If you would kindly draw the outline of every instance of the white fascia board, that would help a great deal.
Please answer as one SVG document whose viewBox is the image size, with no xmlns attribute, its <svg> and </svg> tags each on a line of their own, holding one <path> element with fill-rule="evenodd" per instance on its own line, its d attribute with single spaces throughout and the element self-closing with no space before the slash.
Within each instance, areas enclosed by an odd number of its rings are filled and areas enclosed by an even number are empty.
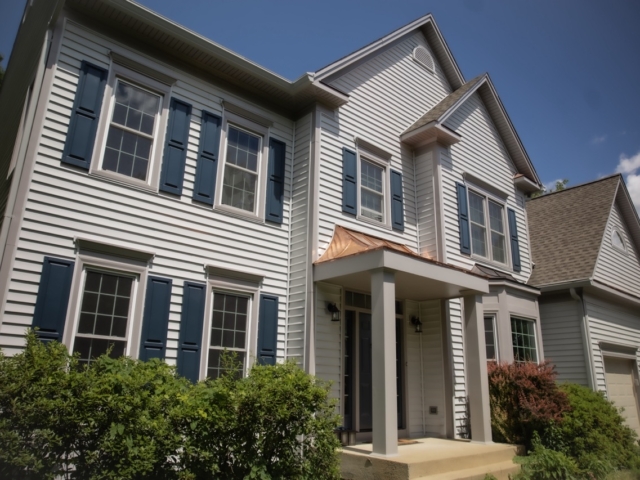
<svg viewBox="0 0 640 480">
<path fill-rule="evenodd" d="M 472 96 L 488 79 L 488 75 L 485 73 L 482 78 L 478 79 L 477 83 L 471 88 L 438 119 L 438 124 L 444 124 L 452 114 Z"/>
<path fill-rule="evenodd" d="M 429 143 L 432 141 L 438 141 L 445 146 L 449 146 L 459 142 L 462 138 L 462 136 L 434 121 L 426 124 L 413 131 L 401 135 L 399 140 L 415 147 L 421 146 L 425 143 Z M 426 134 L 430 136 L 427 140 L 421 139 L 421 137 Z"/>
<path fill-rule="evenodd" d="M 429 22 L 433 22 L 433 15 L 427 14 L 383 37 L 330 64 L 315 72 L 314 77 L 315 80 L 321 80 L 348 66 L 375 51 L 381 48 L 408 33 L 424 25 Z"/>
<path fill-rule="evenodd" d="M 489 287 L 498 286 L 503 287 L 507 289 L 512 289 L 517 290 L 538 296 L 541 294 L 541 290 L 535 287 L 534 287 L 505 280 L 489 280 Z"/>
<path fill-rule="evenodd" d="M 568 290 L 572 288 L 582 288 L 586 287 L 591 286 L 591 281 L 582 279 L 583 280 L 576 280 L 568 281 L 545 285 L 539 286 L 535 286 L 542 292 L 540 293 L 545 293 L 563 290 Z"/>
<path fill-rule="evenodd" d="M 640 251 L 640 220 L 636 209 L 624 181 L 621 176 L 615 197 L 615 199 L 621 201 L 621 212 L 625 222 L 630 232 L 637 251 Z"/>
<path fill-rule="evenodd" d="M 613 296 L 623 299 L 636 305 L 640 307 L 640 298 L 637 297 L 630 294 L 627 294 L 600 282 L 593 280 L 590 282 L 590 286 L 601 291 Z"/>
</svg>

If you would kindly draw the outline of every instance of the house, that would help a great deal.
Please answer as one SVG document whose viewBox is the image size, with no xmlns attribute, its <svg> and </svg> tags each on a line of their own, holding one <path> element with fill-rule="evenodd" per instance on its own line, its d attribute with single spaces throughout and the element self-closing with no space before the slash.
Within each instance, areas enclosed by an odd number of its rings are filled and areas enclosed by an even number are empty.
<svg viewBox="0 0 640 480">
<path fill-rule="evenodd" d="M 618 406 L 623 407 L 627 423 L 640 434 L 638 415 L 638 358 L 640 345 L 640 226 L 638 216 L 621 175 L 612 176 L 533 199 L 526 204 L 535 268 L 529 282 L 540 289 L 540 311 L 543 343 L 546 357 L 556 366 L 559 381 L 574 382 L 602 392 Z"/>
<path fill-rule="evenodd" d="M 4 209 L 0 231 L 1 348 L 10 355 L 21 351 L 25 329 L 35 325 L 42 340 L 60 340 L 87 362 L 113 344 L 112 353 L 147 359 L 160 356 L 192 380 L 219 375 L 222 349 L 237 351 L 247 370 L 255 360 L 271 363 L 291 358 L 316 376 L 330 381 L 346 429 L 357 432 L 358 440 L 372 440 L 375 455 L 395 455 L 398 437 L 434 436 L 491 442 L 486 358 L 541 361 L 538 289 L 527 284 L 532 268 L 524 198 L 541 187 L 540 180 L 487 74 L 465 81 L 432 16 L 427 15 L 317 71 L 291 82 L 129 0 L 36 0 L 28 5 L 0 96 L 1 121 L 0 202 Z"/>
</svg>

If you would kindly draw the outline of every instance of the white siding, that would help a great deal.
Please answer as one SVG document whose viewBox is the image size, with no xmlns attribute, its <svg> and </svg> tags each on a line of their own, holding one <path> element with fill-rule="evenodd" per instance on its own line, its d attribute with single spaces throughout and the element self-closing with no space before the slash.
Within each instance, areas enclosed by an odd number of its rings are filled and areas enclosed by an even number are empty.
<svg viewBox="0 0 640 480">
<path fill-rule="evenodd" d="M 343 357 L 342 348 L 342 322 L 332 322 L 326 307 L 327 303 L 334 303 L 342 309 L 342 288 L 334 285 L 317 283 L 316 288 L 315 314 L 314 318 L 315 324 L 315 338 L 316 376 L 323 380 L 331 382 L 330 397 L 338 399 L 338 413 L 341 413 L 342 361 Z"/>
<path fill-rule="evenodd" d="M 464 343 L 464 331 L 462 301 L 458 299 L 448 301 L 449 319 L 450 328 L 453 369 L 454 421 L 454 428 L 456 437 L 460 436 L 463 432 L 467 413 L 467 396 L 465 366 Z"/>
<path fill-rule="evenodd" d="M 416 170 L 416 185 L 419 186 L 416 191 L 416 200 L 418 231 L 418 251 L 420 254 L 433 259 L 438 259 L 437 242 L 437 234 L 436 207 L 434 194 L 435 190 L 434 185 L 433 152 L 429 151 L 416 156 L 415 160 Z"/>
<path fill-rule="evenodd" d="M 406 301 L 406 305 L 404 326 L 406 343 L 406 369 L 408 421 L 407 425 L 409 436 L 414 437 L 427 435 L 434 436 L 445 436 L 445 402 L 441 317 L 440 301 L 435 301 L 419 303 Z M 411 324 L 410 319 L 414 315 L 419 317 L 423 324 L 423 334 L 415 334 L 415 326 Z M 437 414 L 429 414 L 429 407 L 437 407 Z"/>
<path fill-rule="evenodd" d="M 581 312 L 581 308 L 578 302 L 567 296 L 553 301 L 544 301 L 540 303 L 540 313 L 543 345 L 544 343 L 545 358 L 556 366 L 559 381 L 577 383 L 584 386 L 589 384 L 584 346 Z"/>
<path fill-rule="evenodd" d="M 525 283 L 530 274 L 530 253 L 523 198 L 514 188 L 513 179 L 516 170 L 479 95 L 475 93 L 465 103 L 461 105 L 447 121 L 445 125 L 460 134 L 463 138 L 460 142 L 450 147 L 449 152 L 443 150 L 440 159 L 442 167 L 442 180 L 447 262 L 465 268 L 470 268 L 476 260 L 460 253 L 460 244 L 456 182 L 464 182 L 463 173 L 467 173 L 491 185 L 507 195 L 506 206 L 515 210 L 517 219 L 522 269 L 520 273 L 509 272 L 519 280 Z M 509 235 L 505 210 L 505 228 L 507 248 L 509 248 Z M 511 263 L 510 254 L 507 261 Z"/>
<path fill-rule="evenodd" d="M 204 281 L 204 263 L 216 263 L 235 270 L 251 269 L 266 272 L 261 291 L 279 296 L 280 320 L 278 339 L 278 358 L 284 358 L 288 254 L 289 237 L 291 154 L 293 139 L 292 122 L 251 105 L 232 95 L 180 71 L 173 71 L 177 81 L 171 95 L 193 104 L 183 194 L 179 198 L 138 189 L 123 183 L 107 181 L 82 171 L 64 166 L 60 162 L 75 94 L 81 61 L 86 60 L 105 68 L 109 67 L 109 49 L 118 49 L 116 45 L 72 23 L 67 24 L 38 152 L 22 226 L 0 334 L 0 347 L 20 347 L 23 342 L 22 334 L 31 323 L 44 255 L 69 258 L 75 257 L 73 237 L 89 234 L 106 240 L 115 239 L 135 247 L 154 250 L 156 255 L 149 273 L 172 278 L 173 282 L 167 356 L 170 363 L 176 359 L 183 280 Z M 220 115 L 222 98 L 254 111 L 274 122 L 268 134 L 287 143 L 284 225 L 263 224 L 232 216 L 192 202 L 192 196 L 202 108 Z"/>
<path fill-rule="evenodd" d="M 585 300 L 589 324 L 597 389 L 606 392 L 606 388 L 603 358 L 599 343 L 604 342 L 627 346 L 636 349 L 640 348 L 640 310 L 628 308 L 614 302 L 589 295 L 585 296 Z"/>
<path fill-rule="evenodd" d="M 322 121 L 322 137 L 319 210 L 319 255 L 323 252 L 329 242 L 336 223 L 393 241 L 405 244 L 417 251 L 417 224 L 414 185 L 414 164 L 412 150 L 399 142 L 399 135 L 449 93 L 450 89 L 440 66 L 436 64 L 436 75 L 429 73 L 411 58 L 412 50 L 419 45 L 429 48 L 422 34 L 416 33 L 331 81 L 332 86 L 351 95 L 349 103 L 340 108 L 333 119 L 324 114 Z M 366 138 L 392 154 L 391 167 L 403 173 L 405 232 L 398 232 L 357 220 L 352 216 L 342 212 L 342 147 L 355 148 L 354 136 Z"/>
<path fill-rule="evenodd" d="M 632 241 L 617 204 L 613 208 L 606 228 L 594 274 L 594 279 L 608 285 L 640 298 L 640 257 Z M 626 246 L 626 253 L 612 245 L 612 235 L 614 230 L 620 234 Z"/>
<path fill-rule="evenodd" d="M 287 316 L 287 357 L 295 359 L 298 363 L 302 364 L 305 350 L 305 324 L 308 295 L 307 275 L 309 264 L 309 245 L 308 241 L 309 215 L 309 180 L 311 128 L 311 114 L 307 114 L 296 122 L 295 133 L 295 147 L 293 163 L 292 205 L 291 216 L 289 282 L 289 308 Z"/>
</svg>

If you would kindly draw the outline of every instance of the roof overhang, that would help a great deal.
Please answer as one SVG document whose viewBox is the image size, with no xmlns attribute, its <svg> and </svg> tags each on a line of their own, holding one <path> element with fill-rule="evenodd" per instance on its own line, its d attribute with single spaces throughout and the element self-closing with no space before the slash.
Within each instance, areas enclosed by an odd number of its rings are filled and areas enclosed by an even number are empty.
<svg viewBox="0 0 640 480">
<path fill-rule="evenodd" d="M 540 190 L 540 185 L 521 174 L 517 174 L 514 178 L 514 185 L 520 190 L 526 193 L 533 193 Z"/>
<path fill-rule="evenodd" d="M 542 294 L 564 291 L 571 289 L 583 289 L 583 291 L 595 293 L 612 299 L 616 301 L 620 301 L 637 306 L 640 306 L 640 297 L 628 294 L 618 289 L 592 279 L 585 280 L 578 280 L 553 284 L 541 286 L 538 287 Z"/>
<path fill-rule="evenodd" d="M 414 148 L 428 144 L 433 142 L 437 142 L 444 146 L 450 146 L 460 141 L 462 137 L 455 132 L 437 122 L 433 121 L 416 129 L 401 135 L 401 141 Z"/>
<path fill-rule="evenodd" d="M 489 292 L 489 283 L 485 278 L 425 259 L 384 248 L 380 248 L 315 264 L 313 276 L 315 282 L 324 282 L 339 285 L 349 289 L 364 291 L 371 291 L 371 272 L 378 269 L 386 269 L 395 273 L 396 297 L 419 301 L 455 298 L 468 295 L 481 295 Z"/>
</svg>

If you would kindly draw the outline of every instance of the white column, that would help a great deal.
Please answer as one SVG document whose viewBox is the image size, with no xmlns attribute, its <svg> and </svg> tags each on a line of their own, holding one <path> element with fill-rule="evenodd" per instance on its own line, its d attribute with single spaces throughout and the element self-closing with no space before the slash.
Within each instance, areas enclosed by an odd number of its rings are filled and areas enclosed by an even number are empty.
<svg viewBox="0 0 640 480">
<path fill-rule="evenodd" d="M 373 454 L 387 456 L 397 455 L 398 449 L 396 367 L 395 303 L 395 273 L 384 269 L 378 269 L 371 272 L 372 318 L 372 438 Z"/>
<path fill-rule="evenodd" d="M 489 394 L 486 354 L 486 347 L 484 335 L 484 328 L 482 296 L 478 295 L 464 296 L 465 343 L 464 343 L 467 390 L 469 398 L 469 409 L 471 432 L 471 440 L 479 442 L 488 443 L 492 442 Z"/>
</svg>

